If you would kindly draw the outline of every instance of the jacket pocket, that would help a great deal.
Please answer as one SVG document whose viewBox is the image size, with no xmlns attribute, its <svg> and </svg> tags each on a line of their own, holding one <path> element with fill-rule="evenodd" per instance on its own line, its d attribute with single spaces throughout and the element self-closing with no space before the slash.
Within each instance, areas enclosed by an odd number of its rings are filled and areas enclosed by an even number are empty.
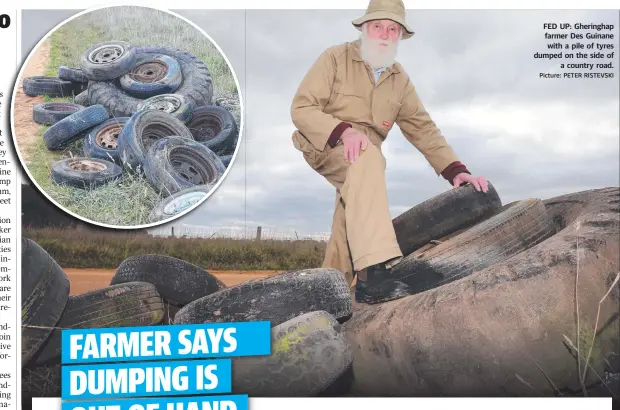
<svg viewBox="0 0 620 410">
<path fill-rule="evenodd" d="M 380 130 L 383 132 L 384 136 L 390 131 L 398 117 L 402 104 L 394 100 L 388 100 L 380 103 L 376 103 L 373 112 L 373 121 L 378 130 Z"/>
<path fill-rule="evenodd" d="M 296 149 L 301 152 L 308 163 L 313 163 L 316 155 L 316 150 L 310 141 L 306 138 L 297 130 L 293 134 L 292 138 L 293 144 Z"/>
<path fill-rule="evenodd" d="M 330 105 L 329 109 L 332 114 L 343 121 L 362 122 L 366 121 L 370 112 L 369 101 L 359 90 L 351 86 L 346 85 L 335 89 L 333 95 L 333 99 Z"/>
</svg>

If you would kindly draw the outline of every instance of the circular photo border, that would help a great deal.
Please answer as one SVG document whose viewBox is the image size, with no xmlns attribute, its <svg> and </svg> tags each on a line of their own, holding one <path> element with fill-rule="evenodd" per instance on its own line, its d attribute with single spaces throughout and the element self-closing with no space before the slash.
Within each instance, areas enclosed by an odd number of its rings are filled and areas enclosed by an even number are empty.
<svg viewBox="0 0 620 410">
<path fill-rule="evenodd" d="M 190 20 L 176 13 L 164 8 L 132 4 L 118 4 L 114 5 L 107 5 L 86 9 L 66 19 L 55 26 L 37 42 L 23 62 L 17 74 L 11 95 L 10 114 L 10 122 L 13 144 L 22 168 L 29 178 L 31 183 L 52 203 L 62 211 L 71 216 L 89 224 L 110 229 L 125 230 L 141 230 L 161 226 L 179 219 L 195 210 L 209 199 L 224 181 L 236 159 L 243 138 L 245 123 L 245 113 L 243 95 L 236 72 L 228 58 L 219 45 L 201 28 Z M 166 13 L 183 21 L 195 29 L 209 40 L 226 62 L 234 79 L 239 100 L 240 120 L 236 145 L 229 162 L 223 174 L 203 198 L 186 209 L 169 218 L 139 225 L 113 225 L 92 220 L 70 211 L 60 204 L 45 191 L 40 186 L 27 167 L 17 142 L 14 117 L 16 96 L 22 76 L 31 59 L 36 53 L 41 45 L 57 30 L 69 22 L 81 16 L 99 10 L 123 7 L 137 7 L 154 10 Z M 164 198 L 160 198 L 160 202 L 164 201 L 171 196 Z M 153 210 L 159 205 L 155 204 Z"/>
</svg>

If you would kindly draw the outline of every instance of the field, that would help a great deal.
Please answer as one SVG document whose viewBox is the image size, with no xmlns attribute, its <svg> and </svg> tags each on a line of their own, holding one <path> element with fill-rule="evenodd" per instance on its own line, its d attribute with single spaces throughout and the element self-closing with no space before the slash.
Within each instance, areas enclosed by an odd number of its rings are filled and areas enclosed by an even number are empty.
<svg viewBox="0 0 620 410">
<path fill-rule="evenodd" d="M 33 240 L 46 250 L 63 268 L 83 268 L 114 269 L 127 257 L 140 254 L 163 254 L 181 259 L 207 269 L 222 270 L 259 270 L 280 271 L 320 267 L 325 252 L 325 243 L 311 240 L 288 241 L 264 240 L 260 241 L 219 238 L 212 239 L 159 237 L 126 233 L 95 231 L 77 231 L 73 229 L 33 229 L 24 227 L 22 236 Z"/>
<path fill-rule="evenodd" d="M 80 55 L 91 45 L 108 40 L 124 40 L 136 45 L 159 45 L 189 51 L 208 65 L 214 84 L 214 102 L 219 99 L 234 102 L 231 112 L 240 126 L 240 114 L 238 92 L 232 73 L 224 58 L 209 40 L 189 24 L 169 14 L 147 8 L 123 6 L 98 10 L 81 16 L 60 27 L 41 46 L 32 57 L 27 76 L 39 75 L 56 76 L 60 65 L 78 67 Z M 143 178 L 125 174 L 122 179 L 105 187 L 90 191 L 55 185 L 50 178 L 50 170 L 53 163 L 63 158 L 83 155 L 81 139 L 63 151 L 51 152 L 46 147 L 41 137 L 47 127 L 32 122 L 32 108 L 34 104 L 46 101 L 72 101 L 73 96 L 65 98 L 28 97 L 18 92 L 15 104 L 15 128 L 18 145 L 30 173 L 44 192 L 64 207 L 78 215 L 93 221 L 118 226 L 130 226 L 148 223 L 148 214 L 154 204 L 162 198 Z"/>
</svg>

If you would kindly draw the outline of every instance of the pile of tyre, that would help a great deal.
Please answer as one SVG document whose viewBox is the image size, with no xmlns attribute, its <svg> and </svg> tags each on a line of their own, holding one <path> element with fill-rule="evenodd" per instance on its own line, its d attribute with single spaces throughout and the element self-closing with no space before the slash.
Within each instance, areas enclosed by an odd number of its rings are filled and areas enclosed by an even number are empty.
<svg viewBox="0 0 620 410">
<path fill-rule="evenodd" d="M 79 68 L 59 66 L 58 77 L 28 77 L 23 80 L 24 93 L 31 96 L 73 97 L 73 102 L 48 102 L 33 106 L 33 121 L 50 127 L 42 135 L 48 150 L 63 150 L 76 141 L 82 141 L 83 156 L 67 158 L 57 162 L 52 166 L 51 177 L 54 182 L 85 189 L 94 189 L 118 179 L 126 172 L 143 175 L 152 187 L 166 198 L 151 214 L 151 221 L 165 219 L 191 205 L 208 193 L 222 176 L 230 162 L 237 144 L 239 130 L 233 115 L 224 107 L 213 105 L 213 83 L 207 65 L 188 52 L 158 46 L 138 47 L 122 41 L 112 41 L 94 45 L 83 53 Z"/>
<path fill-rule="evenodd" d="M 346 392 L 351 383 L 352 349 L 341 329 L 341 324 L 352 316 L 352 303 L 348 284 L 340 272 L 332 269 L 311 269 L 286 272 L 228 287 L 203 268 L 169 256 L 148 254 L 131 256 L 119 265 L 108 287 L 70 296 L 70 282 L 61 267 L 45 250 L 32 240 L 24 238 L 22 242 L 22 386 L 24 401 L 29 403 L 32 397 L 60 397 L 61 329 L 118 327 L 270 320 L 272 328 L 272 354 L 268 356 L 233 358 L 233 392 L 255 396 L 297 396 L 338 395 Z"/>
<path fill-rule="evenodd" d="M 495 188 L 490 184 L 487 193 L 477 192 L 471 184 L 449 190 L 413 207 L 393 220 L 396 236 L 405 258 L 390 272 L 400 283 L 399 289 L 377 304 L 355 304 L 352 318 L 342 325 L 348 340 L 354 347 L 354 375 L 350 394 L 371 397 L 417 397 L 568 396 L 619 395 L 620 368 L 618 360 L 620 286 L 615 281 L 619 271 L 620 189 L 613 187 L 577 192 L 545 199 L 525 198 L 502 204 Z M 589 334 L 587 344 L 595 334 L 597 354 L 590 357 L 588 379 L 584 381 L 578 370 L 578 350 L 573 346 L 578 319 Z M 594 328 L 599 319 L 606 327 Z M 588 359 L 581 355 L 582 367 Z M 577 307 L 580 319 L 574 315 Z"/>
<path fill-rule="evenodd" d="M 443 376 L 449 372 L 476 373 L 476 366 L 458 368 L 459 346 L 467 345 L 468 341 L 450 337 L 474 338 L 474 331 L 458 335 L 451 330 L 468 323 L 453 323 L 466 309 L 450 311 L 450 303 L 471 299 L 467 285 L 458 280 L 512 260 L 519 265 L 535 264 L 536 270 L 523 266 L 523 280 L 544 271 L 537 260 L 544 257 L 551 268 L 572 263 L 562 252 L 572 252 L 564 237 L 556 235 L 558 223 L 568 216 L 614 218 L 591 222 L 593 236 L 602 230 L 604 239 L 617 229 L 618 188 L 599 191 L 589 206 L 585 196 L 553 199 L 547 202 L 534 198 L 519 200 L 503 205 L 493 185 L 489 184 L 487 193 L 477 192 L 471 184 L 447 191 L 413 207 L 393 220 L 396 236 L 405 258 L 391 271 L 402 283 L 403 294 L 392 295 L 395 301 L 376 305 L 352 303 L 349 283 L 340 271 L 325 268 L 290 271 L 228 287 L 202 267 L 169 256 L 148 254 L 131 256 L 120 263 L 108 287 L 69 297 L 70 285 L 61 267 L 37 244 L 27 239 L 22 241 L 22 366 L 24 397 L 59 395 L 60 389 L 60 329 L 208 323 L 268 320 L 272 326 L 272 352 L 270 356 L 233 359 L 233 390 L 253 396 L 384 395 L 436 394 L 444 389 L 457 389 Z M 591 207 L 582 215 L 570 209 L 561 214 L 552 205 L 566 203 Z M 518 356 L 518 352 L 500 343 L 495 349 L 506 355 Z M 505 271 L 491 274 L 491 280 L 501 283 L 508 281 Z M 448 342 L 426 343 L 432 337 L 442 337 L 456 344 L 452 348 Z M 458 382 L 470 387 L 471 378 L 462 376 Z M 610 281 L 596 275 L 591 275 L 591 280 Z M 512 316 L 506 313 L 497 320 L 510 320 Z M 488 346 L 480 345 L 481 358 Z M 528 316 L 527 321 L 537 327 L 537 322 Z M 545 247 L 533 256 L 528 252 Z M 574 284 L 574 276 L 568 275 L 568 281 Z M 478 330 L 480 324 L 475 321 L 471 325 Z M 441 289 L 450 290 L 438 297 Z M 467 360 L 479 360 L 475 355 Z"/>
</svg>

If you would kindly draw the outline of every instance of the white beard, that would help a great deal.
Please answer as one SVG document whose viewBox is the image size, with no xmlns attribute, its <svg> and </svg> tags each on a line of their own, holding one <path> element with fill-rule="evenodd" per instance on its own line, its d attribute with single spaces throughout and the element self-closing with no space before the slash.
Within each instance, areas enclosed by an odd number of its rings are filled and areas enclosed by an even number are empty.
<svg viewBox="0 0 620 410">
<path fill-rule="evenodd" d="M 363 30 L 361 36 L 360 50 L 362 59 L 367 62 L 372 69 L 376 69 L 384 67 L 389 67 L 396 62 L 395 61 L 399 40 L 394 43 L 380 39 L 375 39 L 369 38 L 365 30 Z M 387 45 L 387 47 L 381 45 L 383 44 Z"/>
</svg>

